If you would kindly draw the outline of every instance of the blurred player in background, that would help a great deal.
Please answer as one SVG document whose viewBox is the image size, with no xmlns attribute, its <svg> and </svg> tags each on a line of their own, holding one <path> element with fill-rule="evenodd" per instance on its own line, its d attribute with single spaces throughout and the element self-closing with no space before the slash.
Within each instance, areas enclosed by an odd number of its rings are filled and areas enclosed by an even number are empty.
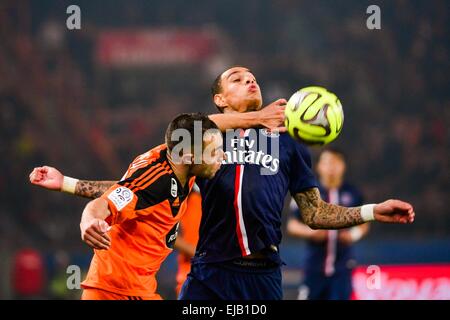
<svg viewBox="0 0 450 320">
<path fill-rule="evenodd" d="M 389 200 L 379 204 L 350 208 L 329 204 L 322 200 L 312 171 L 309 152 L 305 146 L 296 142 L 286 134 L 273 133 L 260 129 L 256 129 L 256 136 L 240 124 L 243 116 L 266 110 L 278 110 L 280 115 L 284 114 L 285 99 L 280 99 L 262 109 L 262 97 L 259 85 L 250 70 L 244 67 L 233 67 L 220 74 L 214 82 L 212 89 L 214 103 L 225 114 L 233 116 L 238 122 L 230 121 L 234 128 L 241 128 L 236 136 L 228 136 L 224 144 L 228 158 L 212 180 L 197 179 L 202 197 L 202 216 L 198 243 L 190 272 L 180 294 L 180 299 L 222 299 L 237 300 L 260 299 L 282 299 L 281 262 L 278 247 L 281 240 L 281 214 L 286 193 L 290 191 L 300 208 L 306 223 L 311 227 L 327 229 L 348 227 L 374 220 L 389 223 L 412 223 L 414 219 L 414 211 L 410 204 L 397 200 Z M 76 194 L 90 197 L 101 194 L 105 191 L 105 183 L 97 181 L 77 181 L 71 192 Z M 279 155 L 268 154 L 272 144 L 279 146 Z M 265 151 L 261 149 L 261 138 L 269 143 Z M 263 169 L 272 170 L 272 174 L 260 174 Z M 241 156 L 235 157 L 238 151 L 245 153 Z"/>
<path fill-rule="evenodd" d="M 352 271 L 355 263 L 352 248 L 352 244 L 358 241 L 367 234 L 369 227 L 367 223 L 347 229 L 335 230 L 314 230 L 300 221 L 301 214 L 293 199 L 291 205 L 292 217 L 288 220 L 287 230 L 290 235 L 308 240 L 308 247 L 304 281 L 299 290 L 299 299 L 320 300 L 349 300 L 352 292 Z M 363 205 L 362 197 L 359 192 L 344 180 L 346 166 L 345 155 L 337 149 L 327 148 L 321 152 L 317 166 L 319 181 L 319 188 L 322 198 L 329 203 L 351 207 Z"/>
</svg>

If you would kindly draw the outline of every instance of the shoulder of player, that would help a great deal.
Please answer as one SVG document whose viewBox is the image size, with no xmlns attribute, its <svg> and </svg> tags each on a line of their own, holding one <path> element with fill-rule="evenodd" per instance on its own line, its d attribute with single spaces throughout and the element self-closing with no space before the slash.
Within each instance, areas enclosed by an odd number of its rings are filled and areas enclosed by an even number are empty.
<svg viewBox="0 0 450 320">
<path fill-rule="evenodd" d="M 161 145 L 135 158 L 135 159 L 130 165 L 128 170 L 123 179 L 125 186 L 135 184 L 138 182 L 142 182 L 146 179 L 153 178 L 155 174 L 163 171 L 172 172 L 172 170 L 169 165 L 165 153 L 165 148 L 159 148 L 165 145 Z"/>
<path fill-rule="evenodd" d="M 174 183 L 176 186 L 176 181 L 174 178 L 172 173 L 164 172 L 154 180 L 151 184 L 147 184 L 145 187 L 132 190 L 138 199 L 136 209 L 143 209 L 157 204 L 169 199 L 173 198 L 172 190 Z"/>
<path fill-rule="evenodd" d="M 310 158 L 311 156 L 310 150 L 309 150 L 308 146 L 303 143 L 297 141 L 292 138 L 289 134 L 285 132 L 280 134 L 280 149 L 281 151 L 296 152 L 300 151 L 300 154 L 304 157 Z"/>
<path fill-rule="evenodd" d="M 297 146 L 295 145 L 297 144 L 304 147 L 307 147 L 302 144 L 294 140 L 287 132 L 284 132 L 279 134 L 280 143 L 286 146 L 293 147 Z"/>
<path fill-rule="evenodd" d="M 139 190 L 135 190 L 135 192 L 137 192 L 141 190 L 159 191 L 161 194 L 161 196 L 165 196 L 170 194 L 170 188 L 172 181 L 173 177 L 173 173 L 169 171 L 163 170 L 165 171 L 162 171 L 153 178 L 153 181 L 149 182 L 145 185 L 144 184 L 145 188 L 140 188 Z"/>
<path fill-rule="evenodd" d="M 164 157 L 165 153 L 164 153 L 167 148 L 165 144 L 161 144 L 161 145 L 155 147 L 149 150 L 144 153 L 139 155 L 135 158 L 131 164 L 131 165 L 141 163 L 147 164 L 158 160 L 159 159 Z"/>
</svg>

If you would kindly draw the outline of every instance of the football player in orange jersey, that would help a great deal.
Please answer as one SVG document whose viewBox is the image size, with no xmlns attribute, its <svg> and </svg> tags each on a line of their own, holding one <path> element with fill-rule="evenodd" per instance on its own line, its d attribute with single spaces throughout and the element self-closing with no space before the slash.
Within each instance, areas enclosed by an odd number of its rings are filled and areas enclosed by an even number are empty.
<svg viewBox="0 0 450 320">
<path fill-rule="evenodd" d="M 86 280 L 81 284 L 84 289 L 82 299 L 161 299 L 156 292 L 156 273 L 164 260 L 171 251 L 177 235 L 179 222 L 186 210 L 186 199 L 194 183 L 195 176 L 209 178 L 213 177 L 219 168 L 223 159 L 222 137 L 216 125 L 208 117 L 198 114 L 182 114 L 171 122 L 166 132 L 166 144 L 159 146 L 136 158 L 121 181 L 113 185 L 104 195 L 88 203 L 83 212 L 80 227 L 82 240 L 96 250 Z M 176 151 L 177 141 L 173 140 L 173 132 L 178 129 L 187 130 L 194 141 L 186 148 Z M 202 135 L 201 141 L 195 141 L 194 132 L 194 121 L 201 123 Z M 194 154 L 195 144 L 201 144 L 202 154 Z"/>
</svg>

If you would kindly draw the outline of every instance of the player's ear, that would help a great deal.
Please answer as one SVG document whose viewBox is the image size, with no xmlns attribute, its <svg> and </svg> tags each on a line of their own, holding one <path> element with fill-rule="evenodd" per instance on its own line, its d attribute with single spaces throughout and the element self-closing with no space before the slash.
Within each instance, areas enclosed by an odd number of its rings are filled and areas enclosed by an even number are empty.
<svg viewBox="0 0 450 320">
<path fill-rule="evenodd" d="M 213 100 L 217 107 L 221 108 L 221 109 L 226 107 L 227 105 L 227 104 L 222 94 L 221 93 L 217 93 L 216 95 L 215 93 Z"/>
<path fill-rule="evenodd" d="M 194 155 L 191 153 L 186 153 L 188 154 L 183 154 L 181 158 L 182 164 L 188 165 L 193 164 L 193 159 Z"/>
</svg>

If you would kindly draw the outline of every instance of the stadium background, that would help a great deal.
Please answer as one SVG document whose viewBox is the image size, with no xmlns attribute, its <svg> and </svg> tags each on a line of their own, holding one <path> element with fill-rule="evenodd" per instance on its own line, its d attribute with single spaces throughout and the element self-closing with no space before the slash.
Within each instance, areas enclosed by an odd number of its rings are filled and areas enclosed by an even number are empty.
<svg viewBox="0 0 450 320">
<path fill-rule="evenodd" d="M 210 100 L 209 87 L 216 75 L 228 66 L 237 64 L 251 67 L 260 83 L 266 104 L 279 97 L 289 97 L 296 89 L 309 85 L 322 85 L 337 93 L 344 105 L 345 123 L 342 135 L 332 144 L 348 153 L 349 166 L 348 179 L 362 188 L 367 202 L 376 202 L 394 196 L 414 203 L 417 216 L 413 226 L 373 225 L 368 237 L 356 246 L 358 261 L 362 265 L 450 263 L 449 160 L 450 91 L 448 86 L 449 64 L 449 6 L 447 1 L 255 1 L 137 1 L 19 1 L 0 2 L 0 198 L 0 299 L 21 298 L 67 299 L 79 297 L 79 291 L 65 290 L 67 265 L 74 264 L 87 268 L 92 253 L 80 240 L 79 219 L 86 200 L 41 190 L 28 184 L 28 175 L 33 167 L 44 164 L 55 166 L 68 175 L 88 179 L 119 179 L 134 156 L 161 142 L 167 122 L 178 113 L 191 111 L 216 112 Z M 284 236 L 282 254 L 285 261 L 285 297 L 293 300 L 300 276 L 305 243 Z M 174 298 L 176 259 L 173 253 L 164 265 L 159 276 L 159 291 L 166 298 Z M 45 276 L 27 275 L 18 262 L 25 249 L 35 253 L 36 263 L 41 259 Z M 366 9 L 372 3 L 381 7 L 381 30 L 368 30 Z M 66 8 L 75 3 L 81 8 L 81 30 L 68 30 Z M 439 287 L 443 297 L 449 297 L 450 279 L 446 279 Z"/>
</svg>

